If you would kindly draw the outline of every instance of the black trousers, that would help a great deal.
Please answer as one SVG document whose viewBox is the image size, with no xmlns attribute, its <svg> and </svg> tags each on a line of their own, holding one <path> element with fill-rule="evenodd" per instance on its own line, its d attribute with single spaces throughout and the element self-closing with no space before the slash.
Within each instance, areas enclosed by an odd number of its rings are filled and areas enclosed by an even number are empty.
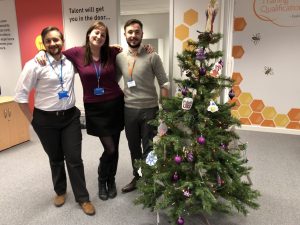
<svg viewBox="0 0 300 225">
<path fill-rule="evenodd" d="M 137 170 L 139 169 L 135 167 L 135 161 L 141 159 L 145 159 L 150 151 L 152 151 L 153 147 L 152 145 L 153 139 L 157 132 L 156 127 L 148 124 L 149 120 L 155 119 L 159 108 L 158 107 L 142 109 L 138 109 L 125 107 L 124 109 L 125 127 L 125 133 L 128 141 L 128 145 L 130 150 L 133 170 L 133 174 L 135 177 L 139 177 Z"/>
<path fill-rule="evenodd" d="M 67 168 L 70 181 L 75 198 L 78 203 L 89 201 L 89 194 L 86 188 L 86 186 L 83 163 L 81 155 L 82 148 L 82 136 L 79 117 L 80 117 L 80 111 L 75 107 L 68 110 L 53 112 L 44 111 L 34 108 L 32 125 L 40 140 L 43 147 L 49 158 L 53 184 L 55 192 L 59 195 L 66 193 L 67 185 L 65 167 L 65 162 Z"/>
</svg>

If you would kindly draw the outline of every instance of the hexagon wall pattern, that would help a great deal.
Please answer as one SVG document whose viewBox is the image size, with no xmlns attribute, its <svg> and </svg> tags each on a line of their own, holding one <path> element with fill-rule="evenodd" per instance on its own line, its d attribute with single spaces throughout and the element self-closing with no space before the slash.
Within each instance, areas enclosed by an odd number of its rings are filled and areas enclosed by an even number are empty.
<svg viewBox="0 0 300 225">
<path fill-rule="evenodd" d="M 231 100 L 228 101 L 231 103 L 236 103 L 235 107 L 233 107 L 231 112 L 232 116 L 238 118 L 242 124 L 249 125 L 256 125 L 264 127 L 279 127 L 283 128 L 300 130 L 300 108 L 293 108 L 288 111 L 286 115 L 284 114 L 278 114 L 274 106 L 266 106 L 262 100 L 253 98 L 252 94 L 248 92 L 243 92 L 240 87 L 243 80 L 243 76 L 241 72 L 235 72 L 232 74 L 232 78 L 234 81 L 233 91 L 235 92 L 235 97 Z M 247 25 L 246 19 L 242 17 L 238 17 L 234 19 L 234 32 L 241 32 L 245 30 Z M 243 46 L 237 45 L 233 47 L 232 51 L 232 55 L 236 61 L 237 60 L 241 59 L 245 53 Z"/>
</svg>

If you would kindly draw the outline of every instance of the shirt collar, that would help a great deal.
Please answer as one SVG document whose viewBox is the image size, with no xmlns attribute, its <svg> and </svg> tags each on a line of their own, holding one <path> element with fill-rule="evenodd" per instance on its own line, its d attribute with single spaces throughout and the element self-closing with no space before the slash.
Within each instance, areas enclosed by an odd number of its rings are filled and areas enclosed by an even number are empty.
<svg viewBox="0 0 300 225">
<path fill-rule="evenodd" d="M 144 49 L 142 45 L 140 45 L 140 47 L 138 49 L 137 54 L 139 55 L 143 50 Z M 128 49 L 128 53 L 126 54 L 131 55 L 132 55 L 131 51 Z"/>
<path fill-rule="evenodd" d="M 53 56 L 48 53 L 46 53 L 51 64 L 54 63 L 60 62 L 60 60 L 58 61 L 55 60 Z M 66 58 L 65 55 L 62 54 L 61 60 L 62 60 L 63 63 Z"/>
</svg>

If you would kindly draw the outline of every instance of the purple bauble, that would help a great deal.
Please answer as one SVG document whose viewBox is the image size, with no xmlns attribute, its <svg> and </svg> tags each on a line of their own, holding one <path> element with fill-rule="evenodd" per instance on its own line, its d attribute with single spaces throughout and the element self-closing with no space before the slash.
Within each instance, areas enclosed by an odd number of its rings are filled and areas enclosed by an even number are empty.
<svg viewBox="0 0 300 225">
<path fill-rule="evenodd" d="M 187 155 L 187 159 L 189 162 L 193 162 L 194 161 L 194 157 L 193 152 L 189 152 Z"/>
<path fill-rule="evenodd" d="M 172 180 L 176 182 L 179 180 L 179 176 L 177 172 L 175 172 L 172 177 Z"/>
<path fill-rule="evenodd" d="M 177 154 L 174 158 L 175 163 L 180 164 L 182 160 L 183 159 L 179 156 Z"/>
<path fill-rule="evenodd" d="M 188 89 L 187 88 L 183 88 L 181 91 L 182 95 L 186 96 L 188 92 Z"/>
<path fill-rule="evenodd" d="M 202 67 L 201 67 L 199 71 L 199 74 L 202 76 L 206 75 L 206 69 Z"/>
<path fill-rule="evenodd" d="M 233 99 L 235 96 L 235 94 L 233 90 L 232 89 L 230 90 L 228 95 L 230 99 Z"/>
<path fill-rule="evenodd" d="M 184 223 L 184 219 L 181 217 L 179 217 L 177 221 L 177 224 L 179 225 L 183 225 Z"/>
<path fill-rule="evenodd" d="M 197 138 L 197 142 L 202 145 L 205 144 L 206 141 L 204 137 L 201 135 L 201 136 Z"/>
</svg>

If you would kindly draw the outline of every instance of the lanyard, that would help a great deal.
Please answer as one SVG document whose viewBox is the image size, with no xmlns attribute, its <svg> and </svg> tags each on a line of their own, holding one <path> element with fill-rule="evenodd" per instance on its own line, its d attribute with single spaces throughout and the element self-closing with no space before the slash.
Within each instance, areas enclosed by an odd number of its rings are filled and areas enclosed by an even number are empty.
<svg viewBox="0 0 300 225">
<path fill-rule="evenodd" d="M 95 63 L 93 63 L 96 73 L 96 75 L 98 87 L 99 89 L 99 82 L 101 74 L 101 64 L 99 64 L 98 68 L 97 68 Z"/>
<path fill-rule="evenodd" d="M 61 88 L 63 91 L 63 87 L 64 81 L 63 83 L 62 68 L 62 60 L 60 60 L 61 70 L 60 71 L 60 75 L 58 74 L 51 63 L 47 53 L 46 52 L 46 56 L 50 65 L 55 73 L 58 77 L 60 82 Z"/>
<path fill-rule="evenodd" d="M 133 80 L 132 75 L 133 77 L 133 71 L 136 61 L 136 57 L 137 56 L 133 57 L 133 62 L 131 67 L 130 60 L 129 56 L 128 58 L 128 73 L 130 77 L 131 82 Z"/>
</svg>

